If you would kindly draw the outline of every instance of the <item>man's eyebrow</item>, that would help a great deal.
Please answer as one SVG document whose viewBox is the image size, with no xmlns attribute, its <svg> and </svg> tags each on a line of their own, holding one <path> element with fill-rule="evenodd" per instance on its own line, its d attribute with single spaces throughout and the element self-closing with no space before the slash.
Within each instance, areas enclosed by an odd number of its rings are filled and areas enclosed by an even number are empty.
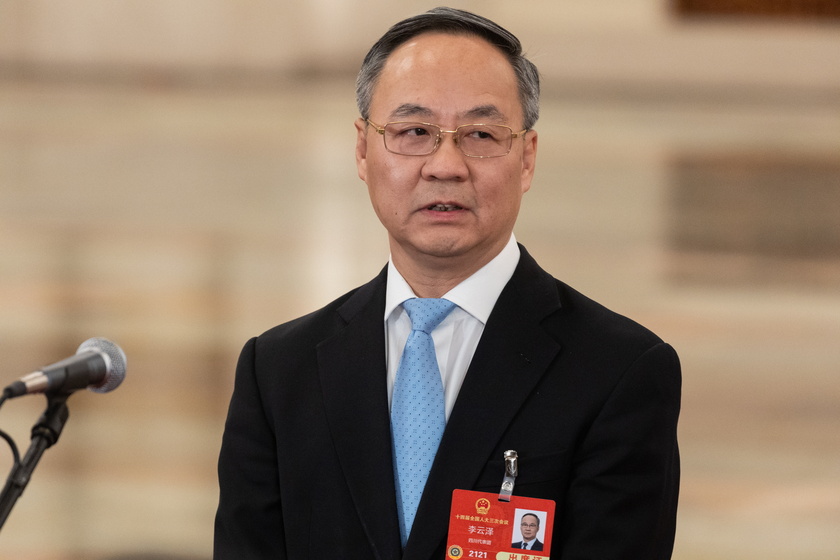
<svg viewBox="0 0 840 560">
<path fill-rule="evenodd" d="M 486 120 L 500 122 L 507 122 L 505 115 L 495 105 L 489 104 L 477 106 L 463 113 L 460 118 L 466 120 L 471 120 L 475 122 Z M 389 116 L 389 120 L 395 120 L 409 118 L 419 118 L 430 119 L 434 117 L 434 112 L 429 108 L 418 104 L 405 103 L 396 108 Z"/>
<path fill-rule="evenodd" d="M 506 122 L 505 115 L 494 105 L 481 105 L 483 106 L 478 106 L 471 109 L 464 114 L 465 118 L 480 120 L 485 119 L 495 121 Z"/>
<path fill-rule="evenodd" d="M 433 116 L 432 110 L 426 107 L 414 104 L 407 104 L 409 103 L 401 105 L 390 114 L 390 119 L 399 119 L 411 117 L 418 117 L 429 118 Z"/>
</svg>

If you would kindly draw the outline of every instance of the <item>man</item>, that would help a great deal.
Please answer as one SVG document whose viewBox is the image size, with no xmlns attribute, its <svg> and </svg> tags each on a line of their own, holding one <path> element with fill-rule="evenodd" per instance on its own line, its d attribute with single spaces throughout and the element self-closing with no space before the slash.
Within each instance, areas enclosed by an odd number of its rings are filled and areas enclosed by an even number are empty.
<svg viewBox="0 0 840 560">
<path fill-rule="evenodd" d="M 522 540 L 511 544 L 512 548 L 541 551 L 543 550 L 543 543 L 537 539 L 540 525 L 540 518 L 535 514 L 531 513 L 527 513 L 522 516 L 520 526 L 520 531 L 522 536 Z"/>
<path fill-rule="evenodd" d="M 565 560 L 669 559 L 673 543 L 679 470 L 676 437 L 680 387 L 679 365 L 675 351 L 648 330 L 598 305 L 545 273 L 512 235 L 522 196 L 530 189 L 537 151 L 538 75 L 513 35 L 492 22 L 464 11 L 440 8 L 396 24 L 370 49 L 358 78 L 357 167 L 378 216 L 388 233 L 391 261 L 375 279 L 313 313 L 277 327 L 248 342 L 240 357 L 219 463 L 221 497 L 216 519 L 215 559 L 324 559 L 438 560 L 444 558 L 451 496 L 454 488 L 498 492 L 504 475 L 503 452 L 517 450 L 520 469 L 513 494 L 554 500 L 557 505 L 550 555 Z M 404 467 L 406 442 L 428 428 L 403 427 L 403 416 L 421 410 L 406 398 L 402 358 L 416 352 L 413 339 L 433 358 L 405 362 L 433 374 L 440 390 L 410 422 L 441 418 L 428 448 L 415 453 L 419 466 Z M 418 301 L 447 304 L 438 327 L 417 327 L 411 310 Z"/>
</svg>

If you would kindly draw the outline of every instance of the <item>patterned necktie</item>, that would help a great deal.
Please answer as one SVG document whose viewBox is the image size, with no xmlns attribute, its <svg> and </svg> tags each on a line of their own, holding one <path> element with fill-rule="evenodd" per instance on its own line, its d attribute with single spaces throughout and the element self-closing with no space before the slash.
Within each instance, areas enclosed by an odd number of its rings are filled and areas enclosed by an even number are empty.
<svg viewBox="0 0 840 560">
<path fill-rule="evenodd" d="M 406 544 L 426 481 L 445 426 L 444 395 L 441 377 L 431 333 L 455 307 L 454 303 L 444 299 L 408 299 L 402 304 L 412 322 L 412 330 L 408 338 L 398 368 L 392 395 L 391 421 L 394 452 L 397 501 L 402 545 Z"/>
</svg>

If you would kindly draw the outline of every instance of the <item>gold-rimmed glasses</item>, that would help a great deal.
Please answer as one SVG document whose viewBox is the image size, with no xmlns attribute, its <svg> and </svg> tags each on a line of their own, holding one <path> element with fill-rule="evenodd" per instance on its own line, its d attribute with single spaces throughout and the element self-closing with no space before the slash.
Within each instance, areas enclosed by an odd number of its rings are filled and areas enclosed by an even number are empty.
<svg viewBox="0 0 840 560">
<path fill-rule="evenodd" d="M 490 158 L 506 156 L 511 150 L 513 139 L 523 135 L 528 129 L 517 132 L 505 125 L 478 124 L 467 124 L 459 126 L 454 130 L 445 130 L 435 124 L 419 122 L 390 122 L 380 126 L 370 120 L 365 120 L 383 137 L 386 150 L 399 155 L 420 156 L 432 154 L 440 146 L 442 134 L 452 134 L 455 143 L 465 156 L 475 158 Z"/>
</svg>

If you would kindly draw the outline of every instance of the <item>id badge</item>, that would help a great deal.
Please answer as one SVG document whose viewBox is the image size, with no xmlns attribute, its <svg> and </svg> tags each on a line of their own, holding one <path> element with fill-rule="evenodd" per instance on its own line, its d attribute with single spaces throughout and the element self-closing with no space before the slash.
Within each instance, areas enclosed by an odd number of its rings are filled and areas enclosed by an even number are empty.
<svg viewBox="0 0 840 560">
<path fill-rule="evenodd" d="M 447 545 L 447 559 L 456 560 L 482 559 L 489 560 L 548 560 L 551 546 L 555 507 L 555 501 L 511 495 L 509 501 L 501 500 L 499 494 L 456 489 L 453 494 Z"/>
</svg>

